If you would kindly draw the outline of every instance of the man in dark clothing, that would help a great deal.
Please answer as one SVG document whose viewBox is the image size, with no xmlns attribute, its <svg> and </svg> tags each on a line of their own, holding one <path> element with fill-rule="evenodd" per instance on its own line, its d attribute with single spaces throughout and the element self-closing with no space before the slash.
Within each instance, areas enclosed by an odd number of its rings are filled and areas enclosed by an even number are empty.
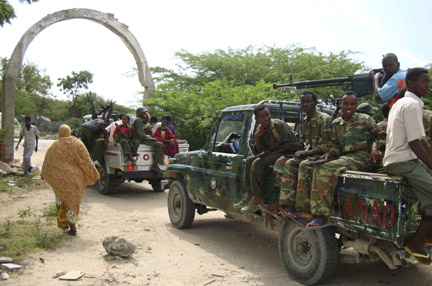
<svg viewBox="0 0 432 286">
<path fill-rule="evenodd" d="M 277 119 L 272 119 L 269 111 L 266 106 L 261 104 L 256 106 L 254 110 L 255 119 L 260 125 L 254 135 L 255 140 L 254 151 L 258 156 L 251 156 L 246 159 L 245 175 L 245 179 L 244 183 L 246 192 L 242 200 L 233 207 L 240 208 L 242 213 L 254 213 L 259 209 L 259 205 L 262 201 L 264 185 L 264 172 L 265 168 L 273 164 L 281 155 L 296 152 L 299 148 L 299 144 L 294 132 L 285 122 Z"/>
<path fill-rule="evenodd" d="M 143 144 L 154 147 L 155 156 L 153 164 L 150 169 L 157 172 L 162 172 L 158 166 L 158 164 L 162 165 L 164 164 L 164 160 L 163 147 L 162 143 L 148 135 L 144 134 L 144 126 L 145 126 L 144 122 L 148 117 L 147 110 L 143 107 L 139 107 L 136 111 L 136 117 L 132 125 L 132 141 L 134 145 L 136 150 L 138 150 L 139 145 Z"/>
</svg>

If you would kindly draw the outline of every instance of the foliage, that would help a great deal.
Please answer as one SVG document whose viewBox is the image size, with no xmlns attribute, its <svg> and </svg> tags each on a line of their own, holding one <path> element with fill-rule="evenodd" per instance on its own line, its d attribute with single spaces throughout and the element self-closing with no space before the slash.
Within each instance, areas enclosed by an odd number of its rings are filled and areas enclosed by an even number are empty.
<svg viewBox="0 0 432 286">
<path fill-rule="evenodd" d="M 21 209 L 19 210 L 17 215 L 22 219 L 27 218 L 25 217 L 30 217 L 32 213 L 32 211 L 29 205 L 26 209 Z"/>
<path fill-rule="evenodd" d="M 57 208 L 55 204 L 50 204 L 49 206 L 43 209 L 42 210 L 43 216 L 48 218 L 49 217 L 57 217 Z"/>
<path fill-rule="evenodd" d="M 68 95 L 69 100 L 69 110 L 70 116 L 74 117 L 78 117 L 82 113 L 79 108 L 80 92 L 83 89 L 88 89 L 88 85 L 93 82 L 93 74 L 88 71 L 82 71 L 78 72 L 72 71 L 72 75 L 70 77 L 69 75 L 64 78 L 58 78 L 58 82 L 57 86 L 60 87 L 64 94 Z"/>
<path fill-rule="evenodd" d="M 7 0 L 0 0 L 0 25 L 2 28 L 5 23 L 9 23 L 10 25 L 10 20 L 14 18 L 16 18 L 16 16 L 14 8 L 9 3 Z M 25 2 L 29 4 L 30 4 L 33 2 L 38 2 L 38 0 L 20 0 L 20 2 Z"/>
<path fill-rule="evenodd" d="M 313 48 L 304 48 L 296 45 L 285 48 L 268 47 L 256 48 L 251 46 L 241 50 L 217 50 L 213 53 L 207 52 L 196 55 L 183 50 L 175 54 L 182 62 L 179 66 L 178 72 L 160 67 L 151 68 L 157 88 L 153 99 L 145 99 L 144 106 L 155 106 L 156 115 L 170 114 L 175 116 L 180 126 L 175 130 L 178 138 L 188 140 L 192 150 L 201 147 L 219 114 L 223 108 L 234 105 L 256 103 L 264 99 L 275 99 L 298 100 L 299 92 L 292 89 L 272 90 L 272 83 L 286 81 L 292 74 L 295 81 L 336 77 L 351 75 L 357 70 L 361 68 L 361 64 L 354 62 L 349 58 L 354 52 L 346 51 L 324 55 Z M 338 87 L 314 89 L 321 101 L 332 102 L 334 97 L 342 92 L 342 88 Z"/>
</svg>

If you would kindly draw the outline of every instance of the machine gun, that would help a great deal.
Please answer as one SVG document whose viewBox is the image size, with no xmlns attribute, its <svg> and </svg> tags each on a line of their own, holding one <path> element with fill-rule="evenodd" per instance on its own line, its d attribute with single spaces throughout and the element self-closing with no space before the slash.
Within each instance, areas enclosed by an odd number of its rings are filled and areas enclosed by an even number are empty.
<svg viewBox="0 0 432 286">
<path fill-rule="evenodd" d="M 383 69 L 374 69 L 369 71 L 359 70 L 354 75 L 350 76 L 335 78 L 315 80 L 310 80 L 294 82 L 292 80 L 292 75 L 290 75 L 290 82 L 288 83 L 280 84 L 274 83 L 272 88 L 277 89 L 283 87 L 288 87 L 292 86 L 296 88 L 296 90 L 303 89 L 322 87 L 335 86 L 344 86 L 346 90 L 350 90 L 355 92 L 359 98 L 360 97 L 373 94 L 374 90 L 374 77 L 375 73 L 381 72 Z"/>
</svg>

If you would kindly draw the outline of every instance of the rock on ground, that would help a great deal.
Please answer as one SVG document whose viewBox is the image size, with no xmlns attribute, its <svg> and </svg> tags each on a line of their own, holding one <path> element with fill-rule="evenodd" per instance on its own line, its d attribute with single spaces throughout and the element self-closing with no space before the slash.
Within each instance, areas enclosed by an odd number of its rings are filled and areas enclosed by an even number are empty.
<svg viewBox="0 0 432 286">
<path fill-rule="evenodd" d="M 112 236 L 104 239 L 103 243 L 102 243 L 104 247 L 108 254 L 115 255 L 115 256 L 128 257 L 132 255 L 136 249 L 136 246 L 123 238 L 120 238 L 116 236 Z"/>
</svg>

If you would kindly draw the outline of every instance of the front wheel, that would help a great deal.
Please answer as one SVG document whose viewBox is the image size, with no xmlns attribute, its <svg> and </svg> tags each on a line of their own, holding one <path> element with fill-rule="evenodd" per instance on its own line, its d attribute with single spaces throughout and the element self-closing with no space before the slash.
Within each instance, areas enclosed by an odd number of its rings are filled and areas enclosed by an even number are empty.
<svg viewBox="0 0 432 286">
<path fill-rule="evenodd" d="M 113 191 L 115 178 L 114 175 L 108 173 L 108 170 L 106 164 L 101 164 L 101 165 L 97 167 L 100 176 L 98 180 L 97 181 L 97 187 L 100 194 L 104 195 L 108 195 L 112 194 Z"/>
<path fill-rule="evenodd" d="M 193 222 L 195 214 L 195 205 L 190 199 L 187 194 L 186 187 L 184 181 L 176 181 L 171 184 L 169 189 L 168 200 L 168 210 L 170 219 L 173 226 L 180 229 L 187 228 L 191 226 Z"/>
<path fill-rule="evenodd" d="M 333 227 L 329 227 L 316 230 L 308 230 L 292 222 L 285 222 L 281 229 L 279 237 L 279 249 L 281 258 L 291 278 L 305 285 L 310 285 L 322 283 L 331 278 L 337 266 L 338 262 L 339 248 Z"/>
</svg>

